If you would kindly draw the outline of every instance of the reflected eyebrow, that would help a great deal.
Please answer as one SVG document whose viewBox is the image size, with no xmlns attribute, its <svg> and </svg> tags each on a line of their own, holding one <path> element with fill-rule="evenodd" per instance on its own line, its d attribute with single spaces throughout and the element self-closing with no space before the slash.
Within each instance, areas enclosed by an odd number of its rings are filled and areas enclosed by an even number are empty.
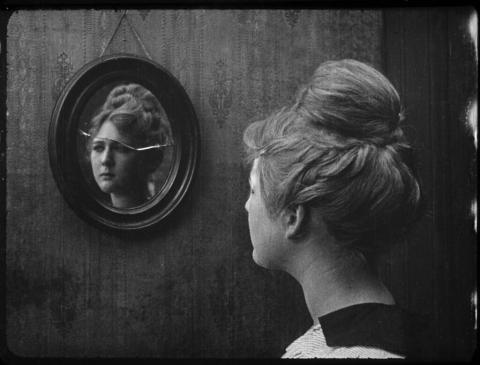
<svg viewBox="0 0 480 365">
<path fill-rule="evenodd" d="M 112 146 L 117 146 L 119 145 L 124 146 L 130 149 L 131 147 L 119 141 L 107 138 L 101 137 L 95 137 L 92 143 L 92 144 L 97 145 L 95 144 L 100 144 L 102 145 L 106 143 L 104 142 L 110 142 Z"/>
</svg>

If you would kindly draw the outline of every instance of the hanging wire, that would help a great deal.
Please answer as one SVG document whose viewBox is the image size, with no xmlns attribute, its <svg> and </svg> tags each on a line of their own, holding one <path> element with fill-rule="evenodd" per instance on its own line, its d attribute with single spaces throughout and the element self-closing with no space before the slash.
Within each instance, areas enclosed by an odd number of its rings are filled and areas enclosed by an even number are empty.
<svg viewBox="0 0 480 365">
<path fill-rule="evenodd" d="M 129 20 L 127 16 L 128 9 L 124 10 L 114 31 L 108 42 L 102 51 L 100 57 L 102 57 L 107 49 L 109 47 L 117 33 L 123 20 L 125 19 L 131 31 L 136 39 L 140 45 L 144 53 L 149 59 L 153 60 L 150 54 L 147 50 L 144 44 L 135 28 Z"/>
<path fill-rule="evenodd" d="M 139 35 L 134 26 L 133 26 L 128 18 L 129 17 L 125 17 L 130 28 L 142 48 L 143 51 L 148 58 L 152 60 L 152 58 L 148 51 L 147 50 Z"/>
</svg>

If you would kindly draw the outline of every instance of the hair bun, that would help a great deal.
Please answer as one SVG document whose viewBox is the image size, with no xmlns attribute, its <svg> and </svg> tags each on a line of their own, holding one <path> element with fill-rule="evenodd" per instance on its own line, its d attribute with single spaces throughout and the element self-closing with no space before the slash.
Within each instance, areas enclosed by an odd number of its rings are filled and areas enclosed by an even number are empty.
<svg viewBox="0 0 480 365">
<path fill-rule="evenodd" d="M 355 139 L 379 145 L 387 145 L 404 134 L 398 129 L 404 117 L 398 93 L 388 79 L 375 69 L 363 63 L 353 60 L 324 62 L 315 72 L 308 84 L 299 92 L 294 109 L 309 122 L 318 127 L 325 129 L 346 139 Z"/>
<path fill-rule="evenodd" d="M 319 67 L 310 81 L 299 93 L 295 105 L 272 115 L 264 120 L 251 124 L 244 133 L 244 141 L 251 161 L 258 158 L 256 167 L 262 196 L 269 214 L 274 217 L 287 207 L 303 205 L 323 219 L 330 234 L 341 244 L 373 254 L 387 248 L 389 244 L 401 238 L 416 220 L 420 211 L 421 191 L 415 174 L 413 150 L 406 141 L 401 125 L 404 118 L 398 94 L 390 82 L 376 70 L 353 59 L 334 62 L 326 62 Z"/>
</svg>

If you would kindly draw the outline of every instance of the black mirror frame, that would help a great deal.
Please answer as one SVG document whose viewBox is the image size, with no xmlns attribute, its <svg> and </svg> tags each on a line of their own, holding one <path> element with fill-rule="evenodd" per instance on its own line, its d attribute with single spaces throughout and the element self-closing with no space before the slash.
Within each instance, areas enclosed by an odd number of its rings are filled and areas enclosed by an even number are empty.
<svg viewBox="0 0 480 365">
<path fill-rule="evenodd" d="M 58 99 L 53 110 L 49 130 L 48 142 L 50 165 L 55 180 L 59 189 L 69 206 L 82 218 L 96 225 L 119 231 L 131 231 L 142 230 L 156 225 L 170 214 L 179 204 L 184 197 L 191 183 L 199 161 L 200 140 L 198 123 L 192 103 L 179 81 L 164 68 L 151 60 L 131 54 L 117 54 L 99 58 L 85 65 L 70 79 Z M 150 90 L 157 98 L 164 108 L 171 126 L 174 143 L 173 162 L 163 190 L 141 207 L 122 210 L 109 206 L 94 198 L 82 173 L 77 151 L 77 141 L 80 115 L 87 101 L 99 87 L 115 80 L 138 83 Z"/>
</svg>

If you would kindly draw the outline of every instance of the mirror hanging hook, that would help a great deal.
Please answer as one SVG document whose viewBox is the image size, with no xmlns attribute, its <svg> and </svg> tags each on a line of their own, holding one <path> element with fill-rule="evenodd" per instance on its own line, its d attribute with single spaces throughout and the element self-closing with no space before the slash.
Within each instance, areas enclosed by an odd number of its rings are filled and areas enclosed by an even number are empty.
<svg viewBox="0 0 480 365">
<path fill-rule="evenodd" d="M 141 38 L 135 28 L 129 20 L 127 16 L 128 10 L 127 8 L 126 10 L 124 10 L 112 35 L 104 48 L 101 53 L 100 57 L 102 57 L 103 56 L 115 37 L 118 31 L 123 20 L 125 19 L 130 29 L 137 41 L 140 45 L 145 55 L 151 60 L 153 60 L 150 54 L 147 50 Z"/>
</svg>

